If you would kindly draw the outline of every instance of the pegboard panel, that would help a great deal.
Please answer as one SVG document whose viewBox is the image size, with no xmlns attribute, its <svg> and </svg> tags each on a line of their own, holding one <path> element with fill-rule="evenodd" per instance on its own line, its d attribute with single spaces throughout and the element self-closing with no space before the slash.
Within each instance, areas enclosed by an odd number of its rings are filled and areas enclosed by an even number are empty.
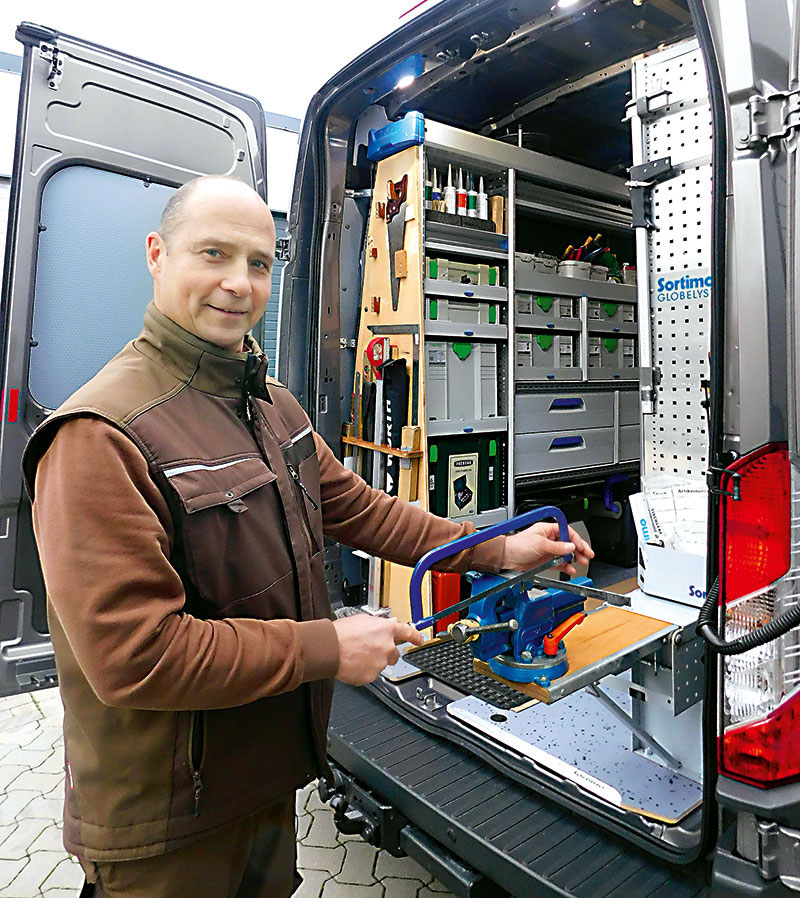
<svg viewBox="0 0 800 898">
<path fill-rule="evenodd" d="M 707 378 L 710 340 L 711 163 L 711 122 L 702 56 L 694 42 L 635 62 L 634 90 L 651 98 L 652 113 L 632 125 L 642 130 L 634 165 L 669 156 L 678 173 L 652 190 L 653 219 L 658 229 L 648 232 L 647 259 L 638 262 L 639 270 L 648 271 L 652 363 L 659 377 L 653 414 L 643 416 L 643 470 L 704 479 L 708 463 L 708 426 L 701 381 Z"/>
</svg>

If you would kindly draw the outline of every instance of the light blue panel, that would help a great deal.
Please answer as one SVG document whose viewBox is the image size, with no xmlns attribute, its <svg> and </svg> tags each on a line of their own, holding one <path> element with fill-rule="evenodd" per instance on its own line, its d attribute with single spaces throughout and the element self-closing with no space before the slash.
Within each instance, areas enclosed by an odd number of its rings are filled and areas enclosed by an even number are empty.
<svg viewBox="0 0 800 898">
<path fill-rule="evenodd" d="M 145 236 L 158 226 L 162 210 L 175 188 L 146 183 L 139 179 L 87 166 L 71 166 L 54 173 L 45 186 L 42 199 L 41 224 L 46 228 L 40 234 L 33 316 L 32 336 L 37 345 L 31 348 L 29 387 L 32 397 L 45 408 L 54 409 L 92 377 L 129 341 L 142 331 L 144 310 L 152 297 L 152 280 L 145 264 Z"/>
</svg>

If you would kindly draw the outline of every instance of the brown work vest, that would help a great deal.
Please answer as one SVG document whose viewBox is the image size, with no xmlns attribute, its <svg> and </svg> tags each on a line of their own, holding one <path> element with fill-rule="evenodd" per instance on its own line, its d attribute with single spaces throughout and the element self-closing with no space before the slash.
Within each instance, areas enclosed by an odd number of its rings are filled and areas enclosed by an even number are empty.
<svg viewBox="0 0 800 898">
<path fill-rule="evenodd" d="M 267 360 L 252 340 L 246 353 L 228 352 L 180 328 L 150 303 L 143 331 L 37 429 L 26 448 L 22 466 L 32 499 L 37 465 L 66 419 L 88 415 L 104 419 L 130 438 L 147 460 L 151 476 L 169 505 L 173 524 L 170 559 L 185 586 L 185 611 L 199 618 L 319 619 L 331 616 L 324 572 L 319 468 L 309 419 L 288 390 L 266 374 Z M 331 680 L 309 682 L 292 691 L 232 708 L 207 711 L 152 711 L 110 707 L 100 702 L 82 673 L 54 614 L 49 617 L 65 711 L 65 739 L 69 765 L 64 837 L 69 850 L 103 861 L 156 855 L 218 825 L 240 818 L 317 776 L 325 765 L 325 738 L 332 691 Z"/>
</svg>

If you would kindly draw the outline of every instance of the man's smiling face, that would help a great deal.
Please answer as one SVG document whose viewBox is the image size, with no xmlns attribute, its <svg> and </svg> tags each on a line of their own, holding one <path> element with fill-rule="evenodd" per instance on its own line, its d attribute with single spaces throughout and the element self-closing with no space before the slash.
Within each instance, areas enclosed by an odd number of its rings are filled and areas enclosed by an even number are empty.
<svg viewBox="0 0 800 898">
<path fill-rule="evenodd" d="M 245 184 L 234 180 L 212 179 L 198 181 L 181 205 L 173 225 L 165 234 L 154 232 L 147 237 L 147 263 L 154 280 L 154 301 L 159 310 L 179 325 L 202 339 L 231 351 L 242 351 L 244 336 L 262 316 L 271 292 L 271 273 L 275 250 L 275 229 L 271 214 L 262 199 Z"/>
</svg>

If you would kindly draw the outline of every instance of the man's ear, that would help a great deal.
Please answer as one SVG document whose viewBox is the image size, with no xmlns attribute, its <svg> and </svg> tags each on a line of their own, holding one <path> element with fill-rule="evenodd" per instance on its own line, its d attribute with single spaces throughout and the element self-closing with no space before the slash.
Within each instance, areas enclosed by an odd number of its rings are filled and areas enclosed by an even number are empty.
<svg viewBox="0 0 800 898">
<path fill-rule="evenodd" d="M 153 277 L 157 279 L 161 272 L 163 264 L 163 258 L 166 254 L 166 247 L 162 236 L 157 232 L 150 232 L 146 238 L 146 257 L 148 269 Z"/>
</svg>

